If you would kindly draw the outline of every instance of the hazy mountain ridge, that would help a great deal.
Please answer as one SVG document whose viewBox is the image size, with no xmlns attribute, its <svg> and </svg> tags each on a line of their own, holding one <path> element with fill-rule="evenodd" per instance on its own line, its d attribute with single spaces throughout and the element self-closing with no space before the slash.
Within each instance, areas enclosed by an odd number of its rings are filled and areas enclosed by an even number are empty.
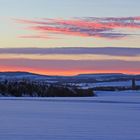
<svg viewBox="0 0 140 140">
<path fill-rule="evenodd" d="M 47 75 L 35 74 L 35 73 L 15 71 L 16 72 L 0 72 L 0 79 L 26 79 L 35 80 L 33 79 L 40 80 L 49 80 L 63 82 L 74 82 L 83 81 L 88 82 L 88 81 L 92 82 L 99 81 L 106 81 L 123 80 L 129 80 L 134 78 L 140 80 L 140 75 L 132 75 L 120 73 L 106 73 L 98 74 L 100 73 L 95 74 L 89 73 L 91 74 L 80 74 L 73 76 L 55 76 Z"/>
<path fill-rule="evenodd" d="M 13 71 L 15 72 L 0 72 L 0 76 L 48 76 L 46 75 L 42 75 L 28 72 L 20 71 L 22 72 L 18 71 Z"/>
</svg>

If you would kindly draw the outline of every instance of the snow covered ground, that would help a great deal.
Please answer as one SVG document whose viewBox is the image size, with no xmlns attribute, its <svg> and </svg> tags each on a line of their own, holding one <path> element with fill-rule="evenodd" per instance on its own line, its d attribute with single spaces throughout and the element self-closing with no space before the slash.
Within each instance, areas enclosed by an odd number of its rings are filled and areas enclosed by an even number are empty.
<svg viewBox="0 0 140 140">
<path fill-rule="evenodd" d="M 8 97 L 0 97 L 0 140 L 139 140 L 140 138 L 140 91 L 125 91 L 121 92 L 97 92 L 97 97 L 93 97 L 59 98 L 33 98 L 27 97 L 22 98 Z"/>
<path fill-rule="evenodd" d="M 130 80 L 128 81 L 120 81 L 108 82 L 104 82 L 90 83 L 79 83 L 74 85 L 81 87 L 82 88 L 87 88 L 102 87 L 109 87 L 107 86 L 111 87 L 109 86 L 113 87 L 117 87 L 121 86 L 130 87 L 132 86 L 132 81 Z M 139 86 L 140 86 L 140 81 L 136 81 L 136 85 Z"/>
</svg>

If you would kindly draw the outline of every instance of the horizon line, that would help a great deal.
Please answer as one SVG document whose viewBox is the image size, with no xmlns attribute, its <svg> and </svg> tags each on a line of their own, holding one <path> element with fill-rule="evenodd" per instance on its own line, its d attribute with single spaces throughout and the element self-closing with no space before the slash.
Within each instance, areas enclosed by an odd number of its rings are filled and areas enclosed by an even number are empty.
<svg viewBox="0 0 140 140">
<path fill-rule="evenodd" d="M 0 71 L 0 73 L 26 73 L 38 75 L 43 76 L 66 76 L 67 77 L 68 76 L 69 77 L 81 75 L 104 75 L 102 74 L 106 75 L 111 74 L 116 74 L 131 75 L 140 75 L 140 73 L 131 73 L 117 72 L 95 72 L 89 73 L 91 72 L 86 72 L 74 74 L 67 75 L 63 74 L 56 74 L 58 75 L 54 74 L 49 74 L 45 73 L 47 74 L 43 73 L 28 71 L 21 71 L 17 70 L 19 71 L 13 70 L 9 70 L 7 71 Z"/>
</svg>

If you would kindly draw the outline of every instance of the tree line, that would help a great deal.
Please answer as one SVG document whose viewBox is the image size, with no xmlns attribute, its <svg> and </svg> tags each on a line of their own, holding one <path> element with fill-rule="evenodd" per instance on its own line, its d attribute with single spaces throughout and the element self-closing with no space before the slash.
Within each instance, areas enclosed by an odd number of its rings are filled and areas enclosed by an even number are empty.
<svg viewBox="0 0 140 140">
<path fill-rule="evenodd" d="M 0 94 L 4 96 L 13 96 L 20 97 L 24 96 L 39 97 L 75 97 L 90 96 L 94 96 L 93 90 L 91 89 L 81 89 L 74 87 L 67 86 L 54 84 L 43 84 L 38 82 L 24 81 L 10 81 L 4 80 L 6 81 L 0 82 Z"/>
</svg>

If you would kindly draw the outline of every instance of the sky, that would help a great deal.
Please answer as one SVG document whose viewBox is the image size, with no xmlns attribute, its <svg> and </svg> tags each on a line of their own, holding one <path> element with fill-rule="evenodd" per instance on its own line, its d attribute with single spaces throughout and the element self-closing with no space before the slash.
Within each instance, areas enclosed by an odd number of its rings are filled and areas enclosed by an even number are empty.
<svg viewBox="0 0 140 140">
<path fill-rule="evenodd" d="M 0 0 L 0 71 L 25 71 L 50 75 L 75 75 L 81 73 L 119 73 L 138 74 L 140 71 L 140 10 L 140 0 L 9 0 Z"/>
</svg>

